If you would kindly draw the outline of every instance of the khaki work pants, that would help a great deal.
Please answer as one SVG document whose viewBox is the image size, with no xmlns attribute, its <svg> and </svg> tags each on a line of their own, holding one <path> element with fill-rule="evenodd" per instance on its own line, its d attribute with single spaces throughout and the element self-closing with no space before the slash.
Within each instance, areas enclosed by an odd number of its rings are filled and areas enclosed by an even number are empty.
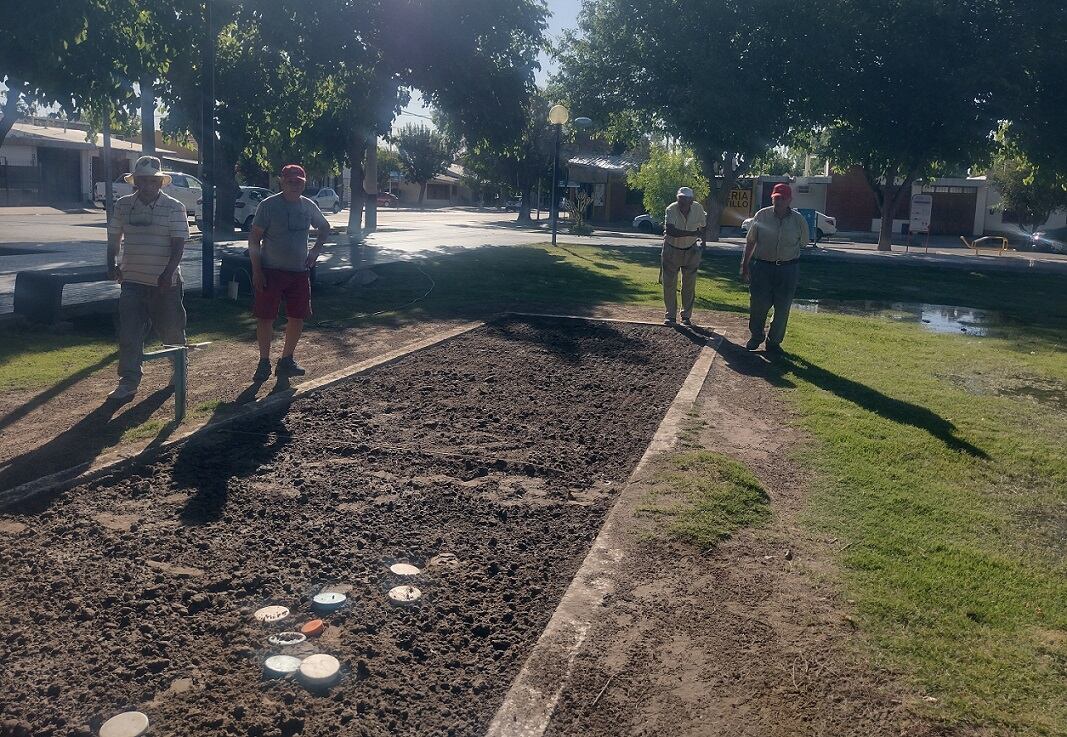
<svg viewBox="0 0 1067 737">
<path fill-rule="evenodd" d="M 696 278 L 701 259 L 701 250 L 696 244 L 686 249 L 680 249 L 664 244 L 661 258 L 663 291 L 665 307 L 665 318 L 675 320 L 677 312 L 677 285 L 679 270 L 682 277 L 682 305 L 681 318 L 686 319 L 691 317 L 695 296 Z"/>
<path fill-rule="evenodd" d="M 162 288 L 129 282 L 122 283 L 119 301 L 119 360 L 118 373 L 122 381 L 136 386 L 140 381 L 142 373 L 141 365 L 145 339 L 152 327 L 165 345 L 182 345 L 186 343 L 186 314 L 183 304 L 183 285 L 180 279 L 175 286 Z"/>
</svg>

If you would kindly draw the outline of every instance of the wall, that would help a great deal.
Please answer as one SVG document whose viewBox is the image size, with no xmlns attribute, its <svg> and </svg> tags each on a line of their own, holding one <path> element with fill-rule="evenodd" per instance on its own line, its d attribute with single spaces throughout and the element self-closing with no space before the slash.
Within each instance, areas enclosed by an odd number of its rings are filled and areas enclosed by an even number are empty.
<svg viewBox="0 0 1067 737">
<path fill-rule="evenodd" d="M 1025 231 L 1016 223 L 1004 223 L 1004 214 L 999 206 L 1002 202 L 1001 193 L 991 184 L 986 187 L 986 195 L 985 206 L 978 213 L 981 223 L 981 233 L 986 234 L 1020 234 Z M 1067 209 L 1060 209 L 1053 213 L 1048 219 L 1038 230 L 1046 230 L 1067 227 Z M 983 204 L 980 200 L 979 205 Z"/>
<path fill-rule="evenodd" d="M 834 173 L 826 193 L 826 209 L 822 212 L 836 219 L 838 231 L 877 232 L 880 225 L 880 214 L 874 192 L 868 184 L 861 170 L 855 168 L 845 173 Z M 902 225 L 910 220 L 910 197 L 906 197 L 898 206 L 894 221 L 894 232 L 899 232 Z"/>
</svg>

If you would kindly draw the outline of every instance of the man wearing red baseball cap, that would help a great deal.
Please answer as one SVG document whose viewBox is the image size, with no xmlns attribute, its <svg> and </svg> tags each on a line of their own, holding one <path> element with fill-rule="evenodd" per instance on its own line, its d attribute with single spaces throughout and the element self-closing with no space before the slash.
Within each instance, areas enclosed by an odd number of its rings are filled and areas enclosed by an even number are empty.
<svg viewBox="0 0 1067 737">
<path fill-rule="evenodd" d="M 803 215 L 791 208 L 792 192 L 788 184 L 778 182 L 771 191 L 772 206 L 760 209 L 755 215 L 747 236 L 746 246 L 741 265 L 741 279 L 750 284 L 750 314 L 749 327 L 751 336 L 745 348 L 755 350 L 766 340 L 766 352 L 779 353 L 785 334 L 789 313 L 799 278 L 799 259 L 802 246 L 807 242 L 808 227 Z M 765 333 L 767 315 L 773 306 L 774 314 L 769 334 Z"/>
<path fill-rule="evenodd" d="M 317 205 L 310 199 L 302 196 L 306 181 L 304 169 L 295 163 L 281 169 L 281 192 L 262 200 L 256 212 L 249 237 L 249 253 L 252 264 L 252 279 L 255 292 L 253 313 L 257 319 L 257 336 L 260 352 L 260 359 L 253 380 L 264 381 L 271 376 L 270 353 L 273 327 L 281 302 L 285 300 L 287 321 L 283 352 L 273 372 L 281 379 L 304 375 L 306 370 L 295 361 L 294 354 L 305 320 L 311 313 L 311 290 L 309 272 L 317 259 L 331 227 Z M 317 238 L 313 248 L 308 249 L 309 232 L 313 225 L 317 230 Z"/>
</svg>

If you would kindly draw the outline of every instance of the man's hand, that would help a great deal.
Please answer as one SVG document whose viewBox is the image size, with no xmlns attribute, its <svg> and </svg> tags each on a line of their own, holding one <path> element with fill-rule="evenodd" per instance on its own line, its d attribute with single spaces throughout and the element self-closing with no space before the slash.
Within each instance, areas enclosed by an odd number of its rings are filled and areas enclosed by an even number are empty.
<svg viewBox="0 0 1067 737">
<path fill-rule="evenodd" d="M 109 264 L 107 271 L 107 275 L 108 279 L 114 280 L 116 282 L 121 282 L 122 276 L 121 268 L 115 264 Z"/>
<path fill-rule="evenodd" d="M 316 244 L 309 252 L 305 262 L 305 269 L 309 270 L 313 268 L 321 251 L 321 247 Z"/>
<path fill-rule="evenodd" d="M 266 278 L 261 268 L 253 268 L 252 281 L 253 287 L 256 292 L 262 292 L 266 287 Z"/>
<path fill-rule="evenodd" d="M 168 269 L 161 273 L 157 281 L 157 286 L 160 288 L 170 288 L 173 284 L 174 271 Z"/>
<path fill-rule="evenodd" d="M 740 274 L 741 280 L 745 283 L 750 283 L 750 266 L 747 261 L 743 261 L 740 268 Z"/>
</svg>

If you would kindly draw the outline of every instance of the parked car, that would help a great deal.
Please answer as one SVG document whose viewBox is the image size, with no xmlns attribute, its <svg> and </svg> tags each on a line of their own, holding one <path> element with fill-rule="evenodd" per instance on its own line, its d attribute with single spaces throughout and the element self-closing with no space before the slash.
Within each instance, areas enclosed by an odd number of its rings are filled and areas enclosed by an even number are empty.
<svg viewBox="0 0 1067 737">
<path fill-rule="evenodd" d="M 658 234 L 663 232 L 663 228 L 661 224 L 657 223 L 649 214 L 643 214 L 638 216 L 634 219 L 632 224 L 633 228 L 647 233 L 654 233 Z"/>
<path fill-rule="evenodd" d="M 163 172 L 170 175 L 172 179 L 171 183 L 163 187 L 162 191 L 184 203 L 186 207 L 188 215 L 192 216 L 199 222 L 202 206 L 202 184 L 198 179 L 192 176 L 176 172 Z M 113 196 L 117 198 L 133 193 L 133 185 L 126 182 L 124 173 L 113 184 Z M 94 199 L 102 205 L 105 200 L 105 182 L 98 182 L 94 189 Z"/>
<path fill-rule="evenodd" d="M 1030 238 L 1030 243 L 1032 250 L 1057 253 L 1067 253 L 1067 227 L 1035 232 Z"/>
<path fill-rule="evenodd" d="M 816 230 L 817 240 L 821 241 L 826 239 L 828 236 L 837 234 L 836 219 L 816 210 Z M 751 217 L 746 219 L 742 222 L 741 229 L 743 233 L 747 233 L 754 219 L 755 218 Z"/>
<path fill-rule="evenodd" d="M 510 198 L 505 201 L 503 205 L 504 210 L 508 212 L 518 212 L 521 208 L 522 199 L 517 197 L 515 198 Z"/>
<path fill-rule="evenodd" d="M 377 207 L 395 207 L 399 205 L 399 198 L 395 195 L 389 192 L 380 192 L 377 196 Z"/>
<path fill-rule="evenodd" d="M 274 193 L 267 189 L 259 187 L 240 186 L 241 193 L 234 206 L 234 215 L 235 225 L 246 231 L 250 231 L 252 223 L 260 202 Z"/>
<path fill-rule="evenodd" d="M 330 211 L 334 213 L 340 212 L 343 208 L 343 204 L 339 196 L 332 188 L 326 187 L 320 189 L 316 195 L 311 198 L 318 206 L 323 211 Z"/>
</svg>

